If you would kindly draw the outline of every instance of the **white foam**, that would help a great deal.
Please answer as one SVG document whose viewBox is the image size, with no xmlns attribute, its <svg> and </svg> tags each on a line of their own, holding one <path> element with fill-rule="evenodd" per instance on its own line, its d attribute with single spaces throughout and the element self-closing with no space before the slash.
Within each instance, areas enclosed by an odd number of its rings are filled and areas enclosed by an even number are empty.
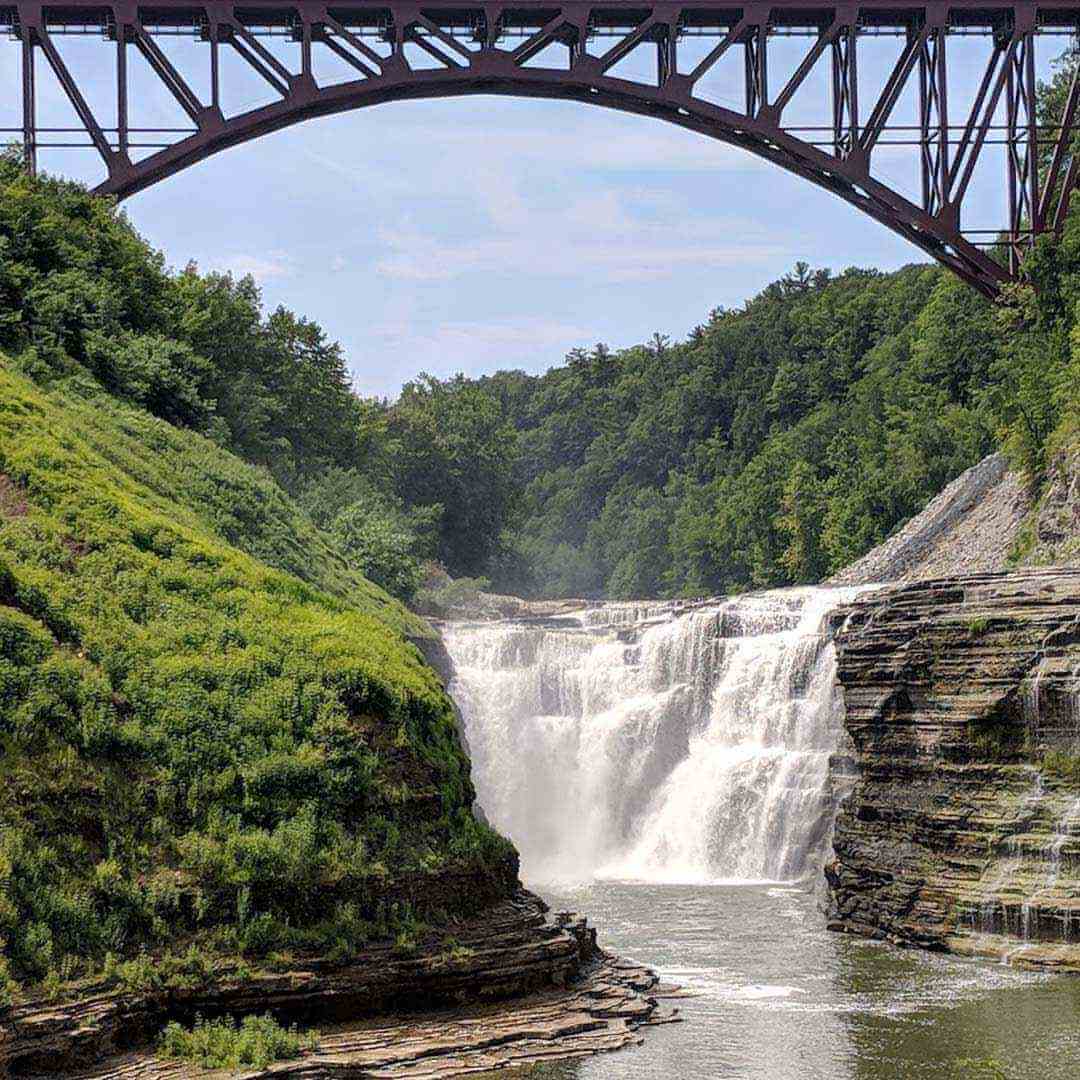
<svg viewBox="0 0 1080 1080">
<path fill-rule="evenodd" d="M 517 843 L 526 880 L 561 885 L 599 879 L 702 886 L 787 885 L 805 875 L 827 831 L 833 807 L 828 793 L 829 759 L 843 733 L 833 649 L 823 629 L 827 611 L 859 591 L 804 588 L 734 598 L 681 614 L 663 605 L 612 605 L 587 611 L 580 630 L 508 623 L 450 625 L 443 635 L 458 674 L 451 689 L 462 708 L 480 802 L 491 821 Z"/>
</svg>

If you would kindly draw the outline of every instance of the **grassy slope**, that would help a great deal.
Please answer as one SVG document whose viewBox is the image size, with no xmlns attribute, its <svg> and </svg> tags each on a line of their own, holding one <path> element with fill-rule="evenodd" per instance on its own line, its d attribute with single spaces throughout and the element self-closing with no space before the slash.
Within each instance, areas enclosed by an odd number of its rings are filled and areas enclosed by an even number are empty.
<svg viewBox="0 0 1080 1080">
<path fill-rule="evenodd" d="M 0 370 L 0 930 L 13 974 L 23 982 L 81 972 L 143 949 L 168 952 L 182 938 L 199 938 L 201 949 L 258 953 L 274 948 L 352 948 L 373 934 L 397 932 L 434 891 L 442 915 L 470 902 L 437 881 L 470 880 L 479 900 L 507 886 L 510 848 L 471 818 L 472 789 L 446 694 L 404 635 L 425 634 L 425 624 L 349 568 L 270 480 L 204 439 L 114 401 L 86 382 L 44 391 L 5 365 Z"/>
</svg>

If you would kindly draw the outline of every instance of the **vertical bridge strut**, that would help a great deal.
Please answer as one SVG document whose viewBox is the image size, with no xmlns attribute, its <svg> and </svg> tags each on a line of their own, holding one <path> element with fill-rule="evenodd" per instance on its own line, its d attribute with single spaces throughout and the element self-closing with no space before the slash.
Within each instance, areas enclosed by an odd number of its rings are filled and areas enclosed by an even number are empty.
<svg viewBox="0 0 1080 1080">
<path fill-rule="evenodd" d="M 386 0 L 382 1 L 264 0 L 259 3 L 101 0 L 0 0 L 0 22 L 19 49 L 21 125 L 6 132 L 22 144 L 27 168 L 36 170 L 43 150 L 78 145 L 99 156 L 104 177 L 96 190 L 123 198 L 221 150 L 300 121 L 397 99 L 489 93 L 583 101 L 665 120 L 743 148 L 831 191 L 903 236 L 989 296 L 1019 275 L 1023 256 L 1040 234 L 1060 232 L 1079 175 L 1080 77 L 1074 73 L 1059 114 L 1040 116 L 1035 58 L 1036 36 L 1080 34 L 1080 0 L 936 0 L 788 1 L 778 6 L 750 0 L 610 0 L 605 4 L 543 0 Z M 81 34 L 102 40 L 102 70 L 112 63 L 105 45 L 115 48 L 115 103 L 108 116 L 96 115 L 56 40 L 59 35 Z M 991 147 L 1003 147 L 1005 173 L 995 229 L 971 229 L 964 218 L 973 177 Z M 133 128 L 130 107 L 147 88 L 131 80 L 131 50 L 190 125 L 183 130 Z M 972 95 L 950 100 L 949 65 L 959 36 L 982 37 L 989 52 Z M 37 104 L 43 63 L 78 121 L 70 130 L 40 127 Z M 254 75 L 268 95 L 264 103 L 235 115 L 224 110 L 222 89 L 236 69 L 225 59 Z M 207 100 L 194 89 L 169 53 L 165 38 L 180 33 L 190 35 L 205 58 Z M 879 169 L 881 158 L 911 154 L 916 191 L 902 194 Z M 881 35 L 897 39 L 898 55 L 885 72 L 865 44 Z M 825 123 L 798 126 L 791 118 L 794 99 L 819 103 Z M 345 81 L 320 82 L 315 58 L 324 53 L 351 74 Z M 804 49 L 787 77 L 776 54 L 799 38 Z M 860 73 L 874 83 L 881 91 L 860 98 Z M 910 101 L 914 121 L 896 119 L 901 101 Z"/>
</svg>

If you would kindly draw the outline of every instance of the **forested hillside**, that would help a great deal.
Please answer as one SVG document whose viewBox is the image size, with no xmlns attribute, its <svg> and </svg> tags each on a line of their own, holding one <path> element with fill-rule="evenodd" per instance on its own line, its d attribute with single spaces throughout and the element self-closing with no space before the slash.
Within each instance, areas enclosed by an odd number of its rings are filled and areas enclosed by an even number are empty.
<svg viewBox="0 0 1080 1080">
<path fill-rule="evenodd" d="M 281 307 L 266 314 L 253 279 L 200 273 L 194 265 L 174 274 L 107 200 L 92 197 L 80 186 L 46 178 L 28 179 L 16 154 L 0 154 L 0 345 L 16 367 L 46 387 L 76 376 L 91 376 L 110 393 L 180 427 L 194 430 L 266 471 L 274 489 L 294 497 L 355 569 L 399 597 L 410 597 L 420 582 L 422 561 L 437 560 L 458 575 L 480 572 L 497 547 L 513 506 L 513 432 L 490 399 L 475 387 L 420 378 L 394 404 L 355 396 L 344 356 L 318 325 Z M 298 556 L 288 568 L 300 569 L 305 561 Z"/>
<path fill-rule="evenodd" d="M 1048 447 L 1075 423 L 1079 366 L 1074 327 L 1080 284 L 1080 222 L 1074 214 L 1061 245 L 1044 244 L 1030 263 L 1040 291 L 1024 285 L 993 306 L 942 269 L 916 265 L 892 274 L 852 269 L 836 277 L 801 266 L 736 311 L 716 311 L 682 343 L 663 340 L 612 354 L 601 346 L 569 355 L 566 364 L 539 377 L 504 372 L 478 382 L 503 408 L 520 435 L 516 474 L 524 496 L 519 519 L 490 575 L 497 590 L 542 595 L 649 596 L 708 593 L 820 580 L 878 543 L 918 510 L 952 478 L 1001 443 L 1036 485 L 1042 477 Z"/>
<path fill-rule="evenodd" d="M 682 343 L 663 340 L 615 353 L 600 347 L 572 354 L 565 365 L 537 378 L 506 372 L 480 382 L 504 406 L 521 437 L 517 474 L 524 493 L 522 512 L 507 553 L 492 569 L 495 588 L 548 595 L 646 596 L 711 592 L 818 579 L 879 541 L 960 471 L 979 459 L 993 444 L 994 419 L 985 406 L 987 387 L 1006 378 L 992 310 L 976 294 L 935 267 L 914 266 L 890 275 L 853 269 L 835 278 L 802 266 L 736 311 L 716 311 Z"/>
<path fill-rule="evenodd" d="M 344 963 L 369 939 L 394 937 L 407 953 L 424 919 L 436 924 L 505 895 L 516 886 L 516 857 L 510 845 L 472 817 L 473 789 L 450 701 L 410 638 L 432 631 L 362 573 L 347 544 L 314 524 L 266 469 L 239 461 L 221 442 L 261 457 L 291 486 L 357 453 L 362 406 L 348 390 L 339 356 L 311 326 L 281 311 L 263 320 L 247 283 L 164 272 L 159 260 L 106 205 L 74 187 L 26 178 L 9 160 L 0 200 L 0 770 L 0 1008 L 35 982 L 54 995 L 79 978 L 139 991 L 203 984 L 224 957 L 235 971 L 311 952 Z M 232 350 L 221 353 L 230 326 L 238 335 Z"/>
<path fill-rule="evenodd" d="M 265 314 L 254 282 L 188 268 L 174 274 L 110 206 L 72 185 L 25 178 L 14 156 L 0 160 L 0 342 L 18 368 L 46 386 L 79 372 L 170 423 L 193 429 L 266 470 L 272 490 L 292 499 L 350 567 L 400 598 L 428 603 L 445 577 L 489 579 L 493 589 L 526 595 L 626 597 L 710 593 L 822 579 L 890 534 L 952 478 L 999 444 L 1037 485 L 1054 444 L 1071 425 L 1077 399 L 1073 333 L 1080 282 L 1080 220 L 1075 212 L 1059 245 L 1045 239 L 1029 262 L 1029 282 L 992 305 L 940 268 L 918 264 L 892 274 L 854 269 L 835 276 L 801 265 L 737 309 L 715 311 L 681 343 L 662 339 L 615 353 L 601 345 L 573 351 L 563 364 L 538 377 L 511 371 L 476 380 L 416 378 L 394 402 L 359 399 L 351 390 L 346 358 L 317 325 L 283 308 Z M 290 570 L 311 573 L 297 544 Z"/>
</svg>

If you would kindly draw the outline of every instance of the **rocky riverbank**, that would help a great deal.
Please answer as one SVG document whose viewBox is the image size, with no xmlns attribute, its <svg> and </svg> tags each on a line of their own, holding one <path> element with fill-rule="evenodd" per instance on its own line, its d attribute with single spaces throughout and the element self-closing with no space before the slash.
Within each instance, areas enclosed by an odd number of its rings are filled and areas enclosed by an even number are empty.
<svg viewBox="0 0 1080 1080">
<path fill-rule="evenodd" d="M 523 891 L 517 897 L 455 927 L 452 941 L 443 936 L 424 940 L 413 955 L 402 955 L 389 945 L 374 946 L 344 965 L 317 959 L 296 962 L 285 969 L 243 975 L 223 970 L 212 984 L 135 994 L 86 985 L 78 997 L 65 1001 L 29 1000 L 7 1013 L 0 1029 L 0 1060 L 6 1077 L 70 1077 L 74 1080 L 153 1080 L 201 1075 L 198 1069 L 154 1057 L 153 1040 L 168 1020 L 192 1023 L 195 1017 L 270 1012 L 281 1019 L 321 1030 L 318 1046 L 295 1061 L 278 1063 L 262 1074 L 283 1077 L 417 1077 L 462 1075 L 500 1067 L 614 1050 L 639 1041 L 638 1028 L 675 1018 L 657 1002 L 657 976 L 643 968 L 607 955 L 596 946 L 596 934 L 583 920 L 565 913 L 549 920 L 543 901 Z"/>
<path fill-rule="evenodd" d="M 1080 570 L 1048 570 L 972 576 L 893 587 L 866 595 L 834 613 L 840 680 L 858 777 L 836 820 L 833 860 L 827 869 L 830 927 L 919 946 L 1010 958 L 1014 962 L 1080 971 Z"/>
</svg>

